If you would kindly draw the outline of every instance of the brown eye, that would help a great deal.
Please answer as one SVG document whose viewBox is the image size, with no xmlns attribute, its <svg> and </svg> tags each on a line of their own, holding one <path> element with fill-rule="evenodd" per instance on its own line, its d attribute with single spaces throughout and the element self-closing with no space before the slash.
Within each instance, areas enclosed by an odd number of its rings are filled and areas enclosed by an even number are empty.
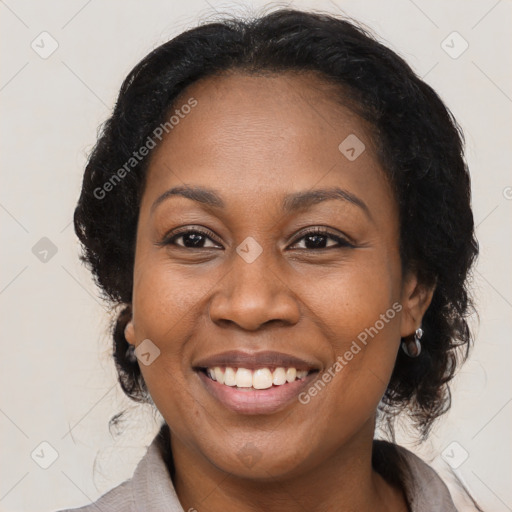
<svg viewBox="0 0 512 512">
<path fill-rule="evenodd" d="M 188 229 L 166 236 L 162 242 L 158 245 L 173 245 L 182 248 L 199 249 L 204 248 L 208 249 L 213 248 L 219 248 L 218 244 L 212 240 L 216 237 L 211 231 L 194 228 L 196 229 Z"/>
<path fill-rule="evenodd" d="M 337 235 L 321 229 L 315 229 L 303 234 L 301 237 L 294 245 L 304 240 L 305 247 L 302 248 L 306 250 L 326 249 L 330 249 L 350 247 L 355 247 L 349 241 Z M 334 244 L 329 244 L 329 240 L 334 241 Z"/>
</svg>

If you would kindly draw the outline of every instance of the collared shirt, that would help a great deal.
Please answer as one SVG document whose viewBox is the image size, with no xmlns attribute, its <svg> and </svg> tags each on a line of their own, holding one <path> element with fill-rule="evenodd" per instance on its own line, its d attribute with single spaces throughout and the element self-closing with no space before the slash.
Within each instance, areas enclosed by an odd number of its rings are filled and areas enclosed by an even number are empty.
<svg viewBox="0 0 512 512">
<path fill-rule="evenodd" d="M 169 469 L 172 465 L 168 427 L 164 424 L 158 435 L 153 440 L 144 456 L 138 464 L 131 479 L 125 481 L 102 496 L 94 503 L 75 509 L 66 509 L 58 512 L 142 512 L 185 512 L 180 503 L 174 487 Z M 447 487 L 435 470 L 407 449 L 385 441 L 374 441 L 372 462 L 375 469 L 386 479 L 403 488 L 410 512 L 457 512 Z"/>
</svg>

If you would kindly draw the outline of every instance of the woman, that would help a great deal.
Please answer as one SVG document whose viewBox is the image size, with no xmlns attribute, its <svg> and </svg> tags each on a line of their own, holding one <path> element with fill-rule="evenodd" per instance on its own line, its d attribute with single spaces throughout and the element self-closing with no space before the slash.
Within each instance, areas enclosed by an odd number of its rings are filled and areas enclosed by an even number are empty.
<svg viewBox="0 0 512 512">
<path fill-rule="evenodd" d="M 398 413 L 408 414 L 425 440 L 434 421 L 450 407 L 448 384 L 472 343 L 466 319 L 471 310 L 466 278 L 478 251 L 470 203 L 470 179 L 463 157 L 462 135 L 455 121 L 434 91 L 417 77 L 402 59 L 351 22 L 331 16 L 281 9 L 255 20 L 227 20 L 191 29 L 153 51 L 136 66 L 123 83 L 112 117 L 106 123 L 86 168 L 81 196 L 75 212 L 75 229 L 84 248 L 84 258 L 106 296 L 120 308 L 113 334 L 115 359 L 122 388 L 133 400 L 153 402 L 166 421 L 132 477 L 83 510 L 314 511 L 455 511 L 446 485 L 428 465 L 395 443 L 373 440 L 377 419 L 393 434 L 393 421 Z"/>
</svg>

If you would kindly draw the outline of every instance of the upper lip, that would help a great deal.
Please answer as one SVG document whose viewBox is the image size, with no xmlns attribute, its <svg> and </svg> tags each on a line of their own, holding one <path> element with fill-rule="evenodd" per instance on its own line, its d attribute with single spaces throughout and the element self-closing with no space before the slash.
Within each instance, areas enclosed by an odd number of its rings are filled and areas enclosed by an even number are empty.
<svg viewBox="0 0 512 512">
<path fill-rule="evenodd" d="M 274 369 L 280 367 L 288 368 L 292 367 L 298 370 L 315 370 L 319 369 L 319 365 L 311 361 L 307 361 L 298 357 L 288 354 L 274 351 L 246 352 L 236 350 L 232 350 L 213 355 L 199 360 L 193 364 L 194 369 L 200 369 L 217 367 L 231 367 L 252 369 L 263 368 Z"/>
</svg>

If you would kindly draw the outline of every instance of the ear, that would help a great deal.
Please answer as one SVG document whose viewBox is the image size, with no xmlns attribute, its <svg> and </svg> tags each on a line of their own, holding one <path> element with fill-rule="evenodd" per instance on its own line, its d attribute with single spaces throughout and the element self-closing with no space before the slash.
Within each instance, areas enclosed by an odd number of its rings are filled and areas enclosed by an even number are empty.
<svg viewBox="0 0 512 512">
<path fill-rule="evenodd" d="M 423 317 L 431 302 L 435 288 L 435 284 L 430 286 L 420 283 L 415 272 L 409 272 L 406 276 L 403 283 L 401 302 L 402 306 L 401 327 L 401 337 L 404 338 L 412 335 L 421 324 Z"/>
<path fill-rule="evenodd" d="M 135 331 L 133 323 L 133 320 L 130 320 L 125 327 L 124 334 L 126 339 L 130 344 L 135 346 Z"/>
</svg>

